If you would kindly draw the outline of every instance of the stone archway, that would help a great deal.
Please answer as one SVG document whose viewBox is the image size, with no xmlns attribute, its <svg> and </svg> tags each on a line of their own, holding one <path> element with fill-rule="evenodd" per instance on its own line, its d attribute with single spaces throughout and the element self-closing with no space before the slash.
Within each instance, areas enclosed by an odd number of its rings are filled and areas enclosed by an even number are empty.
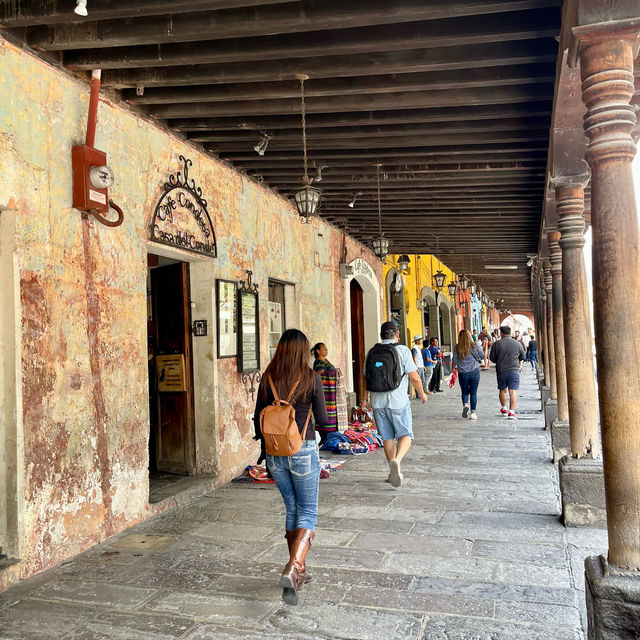
<svg viewBox="0 0 640 640">
<path fill-rule="evenodd" d="M 361 308 L 357 314 L 362 323 L 363 344 L 364 354 L 378 341 L 380 324 L 380 297 L 381 293 L 380 284 L 372 267 L 364 259 L 358 258 L 348 264 L 353 268 L 353 275 L 348 276 L 345 280 L 344 298 L 345 302 L 345 320 L 348 324 L 345 332 L 346 340 L 346 371 L 344 371 L 347 389 L 352 395 L 354 391 L 354 381 L 352 365 L 354 357 L 354 348 L 351 329 L 352 313 L 356 313 L 351 304 L 351 282 L 356 281 L 361 291 Z M 356 344 L 356 349 L 360 348 Z"/>
</svg>

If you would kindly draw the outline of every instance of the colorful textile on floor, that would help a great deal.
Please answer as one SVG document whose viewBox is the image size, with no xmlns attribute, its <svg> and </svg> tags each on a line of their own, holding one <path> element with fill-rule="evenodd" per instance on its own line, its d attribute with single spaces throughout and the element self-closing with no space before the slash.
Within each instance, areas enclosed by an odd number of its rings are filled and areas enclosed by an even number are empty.
<svg viewBox="0 0 640 640">
<path fill-rule="evenodd" d="M 348 408 L 346 387 L 344 377 L 340 369 L 336 368 L 336 399 L 337 421 L 338 430 L 343 431 L 348 428 Z"/>
<path fill-rule="evenodd" d="M 337 376 L 335 367 L 327 360 L 324 361 L 316 359 L 313 366 L 314 370 L 318 372 L 322 381 L 324 391 L 328 420 L 327 425 L 320 425 L 316 424 L 315 430 L 326 433 L 336 431 L 338 427 L 336 393 Z"/>
<path fill-rule="evenodd" d="M 232 479 L 232 482 L 241 483 L 274 483 L 275 481 L 269 477 L 265 466 L 257 465 L 248 465 L 245 469 L 242 475 Z"/>
</svg>

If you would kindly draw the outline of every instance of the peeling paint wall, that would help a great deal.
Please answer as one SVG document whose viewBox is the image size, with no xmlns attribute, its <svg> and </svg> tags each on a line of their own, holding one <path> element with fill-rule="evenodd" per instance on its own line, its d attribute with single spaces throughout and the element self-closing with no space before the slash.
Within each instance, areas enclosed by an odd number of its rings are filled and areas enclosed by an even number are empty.
<svg viewBox="0 0 640 640">
<path fill-rule="evenodd" d="M 0 206 L 14 200 L 16 244 L 15 259 L 21 321 L 16 400 L 23 450 L 11 489 L 18 505 L 17 524 L 21 533 L 20 574 L 23 578 L 58 562 L 148 516 L 148 439 L 149 435 L 146 308 L 148 226 L 164 182 L 180 168 L 179 154 L 193 159 L 190 175 L 202 189 L 216 233 L 219 257 L 191 264 L 192 298 L 196 304 L 194 317 L 209 319 L 209 337 L 194 338 L 194 378 L 196 394 L 196 470 L 226 481 L 255 459 L 258 450 L 251 438 L 253 404 L 240 380 L 235 359 L 216 359 L 215 278 L 242 280 L 249 268 L 260 290 L 261 360 L 263 370 L 268 360 L 266 287 L 270 277 L 294 284 L 300 326 L 312 343 L 321 340 L 329 346 L 332 363 L 347 368 L 345 337 L 350 319 L 344 317 L 344 285 L 337 272 L 342 249 L 342 233 L 320 221 L 300 225 L 293 207 L 280 197 L 121 106 L 104 98 L 100 101 L 95 147 L 106 151 L 117 180 L 109 195 L 126 212 L 123 226 L 113 229 L 83 219 L 72 206 L 71 145 L 84 142 L 89 93 L 88 83 L 49 66 L 0 39 Z M 347 244 L 348 261 L 363 257 L 381 278 L 381 266 L 368 249 L 350 239 Z"/>
</svg>

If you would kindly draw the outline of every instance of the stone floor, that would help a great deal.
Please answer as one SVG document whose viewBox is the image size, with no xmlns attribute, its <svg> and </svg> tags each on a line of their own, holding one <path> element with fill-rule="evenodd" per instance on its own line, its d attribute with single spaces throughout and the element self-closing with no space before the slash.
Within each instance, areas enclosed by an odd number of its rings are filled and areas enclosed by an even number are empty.
<svg viewBox="0 0 640 640">
<path fill-rule="evenodd" d="M 557 483 L 533 372 L 524 371 L 517 423 L 499 416 L 494 371 L 482 372 L 478 422 L 461 419 L 458 388 L 430 396 L 425 408 L 413 400 L 416 438 L 403 466 L 405 482 L 398 490 L 383 482 L 388 473 L 382 452 L 347 459 L 342 469 L 321 482 L 319 529 L 309 560 L 315 581 L 305 587 L 298 607 L 283 605 L 276 582 L 286 557 L 282 502 L 275 486 L 231 484 L 132 529 L 66 563 L 0 594 L 0 640 L 174 640 L 300 639 L 543 640 L 584 639 L 583 559 L 606 549 L 605 530 L 565 529 L 561 523 Z"/>
</svg>

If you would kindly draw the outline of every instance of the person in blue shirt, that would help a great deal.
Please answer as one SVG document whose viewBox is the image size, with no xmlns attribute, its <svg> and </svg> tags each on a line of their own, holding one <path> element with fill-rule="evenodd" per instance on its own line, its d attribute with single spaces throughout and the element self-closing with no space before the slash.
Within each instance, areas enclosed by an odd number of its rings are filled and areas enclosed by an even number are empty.
<svg viewBox="0 0 640 640">
<path fill-rule="evenodd" d="M 433 374 L 430 382 L 429 389 L 432 392 L 444 392 L 441 388 L 442 370 L 442 354 L 436 336 L 430 339 L 430 345 L 429 349 L 431 354 L 431 357 L 436 363 L 433 370 Z"/>
<path fill-rule="evenodd" d="M 429 345 L 422 348 L 422 354 L 424 365 L 424 379 L 423 388 L 426 394 L 430 394 L 434 393 L 430 389 L 430 381 L 431 381 L 435 365 L 438 363 L 432 358 L 430 349 Z"/>
</svg>

